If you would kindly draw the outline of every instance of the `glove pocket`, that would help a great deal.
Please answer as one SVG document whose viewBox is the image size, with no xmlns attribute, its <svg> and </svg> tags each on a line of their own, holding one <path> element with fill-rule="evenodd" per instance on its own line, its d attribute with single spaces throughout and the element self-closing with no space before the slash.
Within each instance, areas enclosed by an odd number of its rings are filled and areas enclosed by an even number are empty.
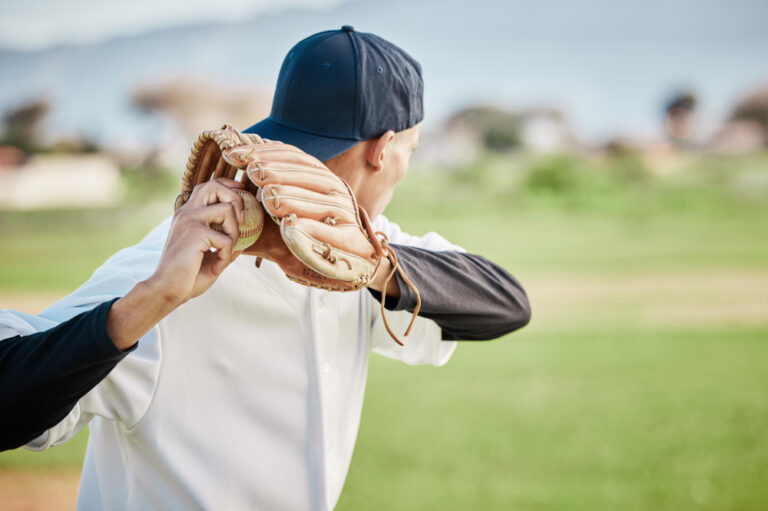
<svg viewBox="0 0 768 511">
<path fill-rule="evenodd" d="M 311 235 L 306 228 L 302 228 L 302 219 L 297 219 L 293 214 L 280 221 L 281 236 L 285 244 L 293 255 L 307 267 L 327 277 L 347 282 L 352 283 L 356 289 L 369 286 L 379 262 L 379 257 L 371 251 L 371 247 L 355 247 L 356 243 L 349 243 L 348 237 L 338 228 L 334 239 L 335 245 L 319 239 Z M 316 226 L 320 229 L 333 229 L 329 226 Z M 367 257 L 355 252 L 372 255 Z"/>
</svg>

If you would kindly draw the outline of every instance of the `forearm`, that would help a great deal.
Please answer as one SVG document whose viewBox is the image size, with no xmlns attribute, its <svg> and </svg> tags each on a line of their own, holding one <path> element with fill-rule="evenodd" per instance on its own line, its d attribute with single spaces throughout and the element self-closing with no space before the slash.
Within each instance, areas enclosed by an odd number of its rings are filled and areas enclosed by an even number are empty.
<svg viewBox="0 0 768 511">
<path fill-rule="evenodd" d="M 4 418 L 0 427 L 0 450 L 14 448 L 29 442 L 63 419 L 81 398 L 108 375 L 136 344 L 139 339 L 178 305 L 179 299 L 167 295 L 155 280 L 150 279 L 136 285 L 125 297 L 102 304 L 47 331 L 0 341 L 0 413 Z"/>
<path fill-rule="evenodd" d="M 442 328 L 444 340 L 478 340 L 493 339 L 525 326 L 530 321 L 530 305 L 526 294 L 519 282 L 501 267 L 479 256 L 453 251 L 431 251 L 413 247 L 394 245 L 401 266 L 419 290 L 422 304 L 420 315 L 433 320 Z M 387 298 L 386 307 L 391 310 L 412 310 L 416 303 L 415 293 L 402 283 L 398 278 L 400 294 L 398 299 Z M 373 290 L 373 294 L 379 299 L 381 295 Z"/>
<path fill-rule="evenodd" d="M 106 324 L 112 300 L 77 316 L 49 330 L 26 336 L 20 336 L 0 341 L 0 415 L 4 418 L 0 423 L 0 451 L 20 446 L 32 440 L 64 418 L 75 405 L 77 401 L 103 379 L 127 353 L 118 349 L 108 335 Z"/>
<path fill-rule="evenodd" d="M 151 278 L 137 284 L 128 294 L 114 303 L 107 318 L 107 331 L 117 348 L 123 350 L 133 345 L 156 324 L 183 302 L 177 296 L 169 295 L 159 282 Z"/>
</svg>

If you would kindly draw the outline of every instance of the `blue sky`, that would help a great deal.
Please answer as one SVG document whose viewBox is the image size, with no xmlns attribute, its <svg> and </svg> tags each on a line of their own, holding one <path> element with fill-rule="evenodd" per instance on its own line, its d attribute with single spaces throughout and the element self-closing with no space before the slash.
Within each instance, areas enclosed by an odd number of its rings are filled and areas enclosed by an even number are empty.
<svg viewBox="0 0 768 511">
<path fill-rule="evenodd" d="M 215 20 L 228 21 L 266 11 L 294 7 L 311 7 L 322 9 L 341 3 L 341 0 L 155 0 L 0 0 L 0 47 L 26 49 L 36 49 L 63 43 L 83 43 L 99 41 L 114 36 L 132 34 L 163 27 L 184 25 Z"/>
</svg>

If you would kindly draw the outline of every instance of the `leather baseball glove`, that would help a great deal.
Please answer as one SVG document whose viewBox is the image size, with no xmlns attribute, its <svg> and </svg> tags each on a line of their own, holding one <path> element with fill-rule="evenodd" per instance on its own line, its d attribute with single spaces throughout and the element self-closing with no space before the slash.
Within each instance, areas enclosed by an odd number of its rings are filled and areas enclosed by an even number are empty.
<svg viewBox="0 0 768 511">
<path fill-rule="evenodd" d="M 244 170 L 246 188 L 254 192 L 261 205 L 272 220 L 265 223 L 262 235 L 246 252 L 258 256 L 256 266 L 265 258 L 276 262 L 290 279 L 301 284 L 333 291 L 348 291 L 361 289 L 370 285 L 385 259 L 389 260 L 391 267 L 382 289 L 381 311 L 386 329 L 396 342 L 403 344 L 391 329 L 384 314 L 387 285 L 397 271 L 402 279 L 417 295 L 417 305 L 405 335 L 409 333 L 420 308 L 419 292 L 399 265 L 396 255 L 383 232 L 375 232 L 366 212 L 358 203 L 349 185 L 317 159 L 293 146 L 264 139 L 254 134 L 243 134 L 225 124 L 221 129 L 202 132 L 194 145 L 182 181 L 182 188 L 175 204 L 176 210 L 185 203 L 196 185 L 218 177 L 241 178 Z"/>
</svg>

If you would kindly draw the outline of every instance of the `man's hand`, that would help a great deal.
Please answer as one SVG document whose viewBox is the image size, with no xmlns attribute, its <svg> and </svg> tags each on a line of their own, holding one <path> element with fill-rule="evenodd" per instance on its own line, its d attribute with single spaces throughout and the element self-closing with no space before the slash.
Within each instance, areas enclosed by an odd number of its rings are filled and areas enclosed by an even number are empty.
<svg viewBox="0 0 768 511">
<path fill-rule="evenodd" d="M 216 279 L 237 255 L 232 250 L 239 237 L 239 224 L 243 219 L 243 198 L 232 189 L 242 189 L 241 183 L 225 178 L 220 178 L 209 182 L 196 186 L 188 202 L 175 213 L 164 250 L 156 272 L 150 279 L 156 287 L 168 301 L 177 305 L 201 294 L 211 286 Z"/>
<path fill-rule="evenodd" d="M 109 335 L 118 348 L 124 350 L 131 346 L 154 325 L 182 303 L 203 293 L 211 286 L 223 271 L 239 254 L 232 250 L 239 237 L 239 225 L 243 218 L 243 199 L 233 189 L 242 188 L 242 184 L 230 179 L 220 178 L 195 187 L 188 202 L 174 214 L 166 243 L 156 271 L 149 279 L 136 285 L 127 295 L 113 304 L 108 317 L 107 324 Z"/>
</svg>

